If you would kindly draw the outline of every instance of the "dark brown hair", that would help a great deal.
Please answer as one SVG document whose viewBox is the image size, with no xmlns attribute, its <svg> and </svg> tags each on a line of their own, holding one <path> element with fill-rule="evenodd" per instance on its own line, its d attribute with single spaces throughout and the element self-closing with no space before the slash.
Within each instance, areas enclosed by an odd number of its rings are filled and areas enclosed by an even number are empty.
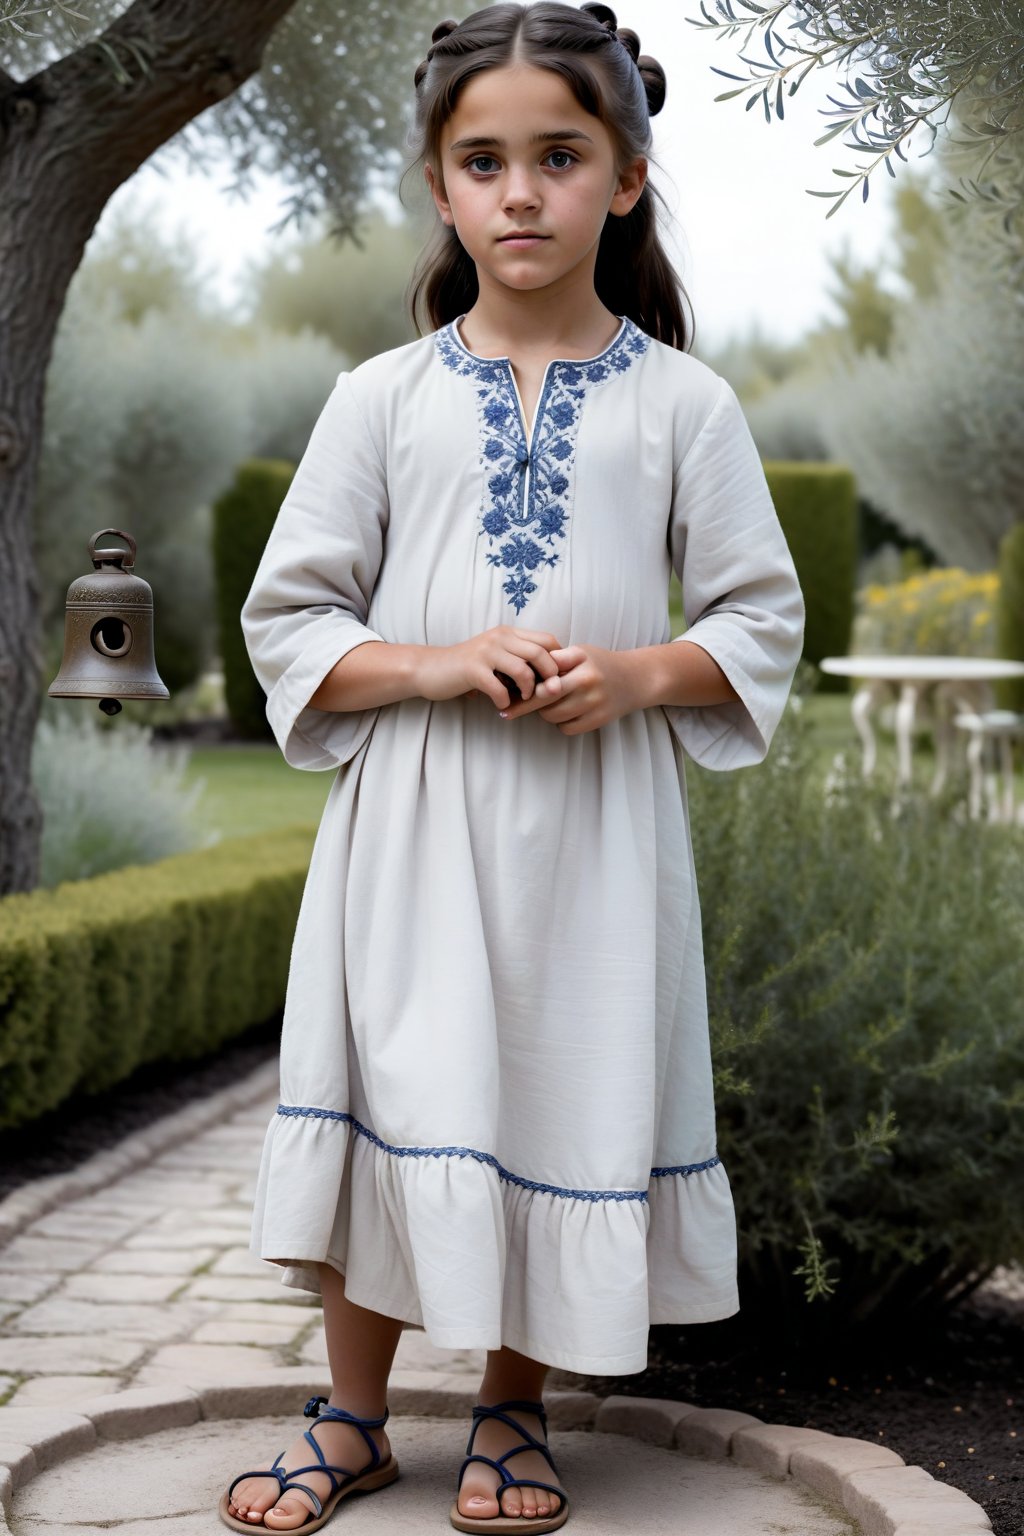
<svg viewBox="0 0 1024 1536">
<path fill-rule="evenodd" d="M 615 14 L 607 4 L 587 3 L 581 7 L 541 0 L 533 4 L 500 3 L 478 10 L 459 23 L 448 20 L 433 28 L 432 45 L 415 73 L 416 114 L 410 143 L 417 155 L 405 174 L 429 160 L 442 187 L 440 148 L 442 132 L 467 81 L 487 69 L 521 61 L 554 72 L 565 80 L 584 110 L 602 120 L 612 139 L 620 170 L 639 157 L 649 157 L 651 139 L 650 117 L 662 109 L 666 88 L 665 72 L 655 58 L 640 53 L 640 38 L 630 29 L 618 30 Z M 688 297 L 658 238 L 656 201 L 665 202 L 648 181 L 632 210 L 625 216 L 608 215 L 599 244 L 594 277 L 597 296 L 613 314 L 628 316 L 650 336 L 687 351 L 689 342 L 681 301 Z M 475 266 L 455 230 L 441 222 L 419 257 L 405 297 L 417 334 L 422 335 L 421 310 L 433 330 L 471 309 L 479 291 Z"/>
</svg>

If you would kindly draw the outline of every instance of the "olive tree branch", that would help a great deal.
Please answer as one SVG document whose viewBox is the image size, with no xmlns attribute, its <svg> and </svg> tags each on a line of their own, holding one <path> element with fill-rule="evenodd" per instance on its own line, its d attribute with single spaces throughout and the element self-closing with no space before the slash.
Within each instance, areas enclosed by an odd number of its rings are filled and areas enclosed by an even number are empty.
<svg viewBox="0 0 1024 1536">
<path fill-rule="evenodd" d="M 788 84 L 791 96 L 815 66 L 846 65 L 859 50 L 869 50 L 869 60 L 860 66 L 871 82 L 855 74 L 847 103 L 828 96 L 837 111 L 822 114 L 841 118 L 814 142 L 816 147 L 849 130 L 848 147 L 880 152 L 857 172 L 833 170 L 854 183 L 843 192 L 806 189 L 811 195 L 835 198 L 829 218 L 859 184 L 866 202 L 871 172 L 882 162 L 894 177 L 892 155 L 907 159 L 901 147 L 917 126 L 927 127 L 936 141 L 936 118 L 945 123 L 956 100 L 992 72 L 998 89 L 988 95 L 987 103 L 1006 102 L 999 121 L 965 125 L 975 140 L 992 139 L 978 173 L 996 156 L 1005 157 L 1006 143 L 1019 134 L 1024 122 L 1005 122 L 1017 104 L 1024 103 L 1024 72 L 1015 67 L 1024 53 L 1014 16 L 981 17 L 972 10 L 958 26 L 952 2 L 950 19 L 955 28 L 948 37 L 934 37 L 930 15 L 910 13 L 898 22 L 889 15 L 879 26 L 863 26 L 864 0 L 829 0 L 828 9 L 790 17 L 791 36 L 803 32 L 805 41 L 790 42 L 775 30 L 787 13 L 806 11 L 800 0 L 783 0 L 766 7 L 753 0 L 715 0 L 720 19 L 713 18 L 703 0 L 699 1 L 704 22 L 688 16 L 691 25 L 728 37 L 745 27 L 744 50 L 757 28 L 762 31 L 767 61 L 738 53 L 753 75 L 747 78 L 712 66 L 713 71 L 740 84 L 714 98 L 720 102 L 748 92 L 747 111 L 761 98 L 768 123 L 773 115 L 770 94 L 774 88 L 776 117 L 784 119 L 784 83 L 798 68 L 801 73 Z M 1009 205 L 1011 213 L 1024 206 L 1024 157 L 1014 168 L 1018 199 Z M 971 189 L 993 201 L 1007 203 L 993 184 L 985 191 L 971 179 Z M 977 142 L 950 138 L 961 149 L 978 148 Z M 736 4 L 755 14 L 749 22 L 736 14 Z M 785 61 L 785 53 L 796 53 L 796 59 Z"/>
</svg>

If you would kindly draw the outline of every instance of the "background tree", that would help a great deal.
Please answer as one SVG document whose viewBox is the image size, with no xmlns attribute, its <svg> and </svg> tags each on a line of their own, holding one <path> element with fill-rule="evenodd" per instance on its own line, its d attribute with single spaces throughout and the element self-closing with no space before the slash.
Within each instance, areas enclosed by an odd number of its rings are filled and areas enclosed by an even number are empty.
<svg viewBox="0 0 1024 1536">
<path fill-rule="evenodd" d="M 305 329 L 327 338 L 357 364 L 376 354 L 415 339 L 415 332 L 407 316 L 403 298 L 413 264 L 425 238 L 426 226 L 409 218 L 396 222 L 378 211 L 367 222 L 358 242 L 340 246 L 327 235 L 299 242 L 252 267 L 247 278 L 254 321 L 272 330 L 294 333 Z"/>
<path fill-rule="evenodd" d="M 867 352 L 851 357 L 838 368 L 820 397 L 819 420 L 830 455 L 851 465 L 863 494 L 905 532 L 926 542 L 943 563 L 981 572 L 995 567 L 1001 538 L 1024 517 L 1024 293 L 1007 291 L 1001 282 L 1006 242 L 986 221 L 961 229 L 941 259 L 936 292 L 927 299 L 903 304 L 897 311 L 888 355 Z"/>
<path fill-rule="evenodd" d="M 759 450 L 766 459 L 823 460 L 838 458 L 849 463 L 857 479 L 860 559 L 858 581 L 891 579 L 885 572 L 899 569 L 904 550 L 917 562 L 931 564 L 939 557 L 925 537 L 900 519 L 901 492 L 917 467 L 907 447 L 918 431 L 905 432 L 902 413 L 916 410 L 912 392 L 906 390 L 896 406 L 888 389 L 886 412 L 896 411 L 895 425 L 883 427 L 871 448 L 865 446 L 873 431 L 868 421 L 853 435 L 842 419 L 848 406 L 856 422 L 858 404 L 848 395 L 848 382 L 862 354 L 887 359 L 903 313 L 933 299 L 939 287 L 943 255 L 951 241 L 954 225 L 938 207 L 928 175 L 908 168 L 891 198 L 892 225 L 883 256 L 859 266 L 846 248 L 830 258 L 834 280 L 831 295 L 835 312 L 789 346 L 766 349 L 760 337 L 739 336 L 713 362 L 737 384 Z M 957 498 L 963 472 L 954 474 L 946 503 Z M 935 337 L 935 348 L 943 348 L 943 337 Z M 966 508 L 971 497 L 960 496 Z"/>
<path fill-rule="evenodd" d="M 412 71 L 425 50 L 436 15 L 424 0 L 152 0 L 76 0 L 76 4 L 28 5 L 14 0 L 0 16 L 0 176 L 0 563 L 4 584 L 0 613 L 0 893 L 33 888 L 38 876 L 40 809 L 31 784 L 30 758 L 42 682 L 38 577 L 33 557 L 33 527 L 47 369 L 66 292 L 102 211 L 117 188 L 171 140 L 199 165 L 228 149 L 242 190 L 256 168 L 282 173 L 293 190 L 285 219 L 328 211 L 339 237 L 353 232 L 378 172 L 401 162 Z M 190 126 L 203 114 L 203 135 Z"/>
<path fill-rule="evenodd" d="M 901 304 L 931 297 L 937 289 L 939 261 L 951 238 L 951 222 L 937 206 L 928 175 L 908 168 L 892 196 L 893 221 L 885 251 L 873 264 L 859 264 L 847 244 L 828 258 L 835 281 L 830 295 L 837 313 L 819 322 L 794 341 L 782 343 L 765 336 L 757 324 L 701 358 L 727 376 L 741 394 L 746 409 L 758 420 L 758 445 L 766 456 L 781 458 L 819 458 L 826 448 L 814 416 L 813 395 L 838 359 L 870 349 L 884 355 L 888 351 L 895 315 Z M 782 400 L 790 395 L 802 401 L 799 411 L 783 409 Z"/>
<path fill-rule="evenodd" d="M 975 208 L 972 216 L 949 219 L 937 207 L 923 180 L 910 180 L 894 200 L 895 225 L 889 258 L 870 277 L 889 315 L 879 344 L 874 346 L 860 306 L 840 305 L 846 313 L 806 336 L 798 362 L 777 386 L 750 401 L 747 414 L 760 451 L 767 458 L 822 458 L 848 463 L 856 477 L 862 512 L 862 544 L 869 552 L 884 541 L 917 550 L 921 558 L 981 571 L 994 567 L 1001 537 L 1024 518 L 1024 382 L 1019 361 L 1024 352 L 1024 285 L 1006 280 L 1023 241 Z M 943 168 L 948 149 L 939 146 L 939 167 Z"/>
<path fill-rule="evenodd" d="M 100 526 L 129 527 L 143 550 L 141 573 L 155 588 L 157 668 L 173 695 L 195 683 L 217 650 L 210 533 L 210 503 L 229 483 L 240 460 L 255 456 L 298 460 L 338 372 L 352 363 L 330 340 L 306 329 L 292 335 L 254 320 L 241 322 L 215 301 L 192 242 L 155 236 L 143 210 L 122 214 L 92 242 L 70 286 L 49 369 L 34 534 L 47 676 L 56 672 L 62 650 L 66 588 L 85 566 L 87 539 Z M 159 720 L 167 705 L 129 710 Z M 334 302 L 344 307 L 345 297 L 335 289 Z"/>
</svg>

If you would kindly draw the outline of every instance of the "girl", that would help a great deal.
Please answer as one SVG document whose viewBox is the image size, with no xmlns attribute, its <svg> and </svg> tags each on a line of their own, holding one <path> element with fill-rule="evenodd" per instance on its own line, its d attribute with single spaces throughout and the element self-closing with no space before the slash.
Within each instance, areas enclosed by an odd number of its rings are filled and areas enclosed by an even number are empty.
<svg viewBox="0 0 1024 1536">
<path fill-rule="evenodd" d="M 488 1351 L 451 1523 L 462 1532 L 551 1531 L 565 1522 L 569 1502 L 545 1442 L 542 1390 L 547 1368 L 610 1375 L 645 1369 L 649 1324 L 694 1324 L 737 1312 L 735 1220 L 728 1176 L 718 1156 L 699 912 L 687 814 L 684 755 L 717 770 L 763 760 L 801 655 L 803 599 L 751 435 L 730 384 L 687 352 L 679 284 L 660 246 L 646 161 L 665 76 L 606 5 L 497 4 L 440 27 L 416 76 L 418 149 L 440 224 L 410 292 L 433 329 L 339 376 L 282 506 L 240 618 L 276 740 L 291 766 L 337 772 L 317 836 L 295 935 L 281 1043 L 281 1093 L 259 1169 L 251 1247 L 293 1286 L 322 1294 L 333 1393 L 306 1406 L 318 1423 L 265 1469 L 236 1477 L 220 1508 L 234 1529 L 317 1530 L 346 1492 L 385 1485 L 398 1473 L 385 1431 L 387 1378 L 402 1326 L 422 1326 L 433 1345 Z M 673 642 L 666 602 L 671 563 L 680 576 L 688 631 Z"/>
</svg>

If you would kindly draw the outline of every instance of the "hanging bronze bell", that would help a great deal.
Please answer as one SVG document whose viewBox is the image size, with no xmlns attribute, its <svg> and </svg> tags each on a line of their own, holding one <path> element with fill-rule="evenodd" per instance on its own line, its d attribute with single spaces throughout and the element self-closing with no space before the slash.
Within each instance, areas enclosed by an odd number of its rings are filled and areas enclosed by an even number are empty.
<svg viewBox="0 0 1024 1536">
<path fill-rule="evenodd" d="M 93 535 L 87 546 L 95 571 L 74 580 L 67 591 L 64 652 L 60 670 L 47 691 L 51 697 L 100 699 L 99 709 L 110 716 L 121 710 L 118 698 L 167 700 L 170 696 L 156 669 L 153 634 L 153 599 L 151 585 L 133 574 L 137 545 L 131 535 L 120 530 L 105 529 Z M 97 549 L 98 542 L 110 534 L 127 541 L 129 551 L 113 547 Z"/>
</svg>

